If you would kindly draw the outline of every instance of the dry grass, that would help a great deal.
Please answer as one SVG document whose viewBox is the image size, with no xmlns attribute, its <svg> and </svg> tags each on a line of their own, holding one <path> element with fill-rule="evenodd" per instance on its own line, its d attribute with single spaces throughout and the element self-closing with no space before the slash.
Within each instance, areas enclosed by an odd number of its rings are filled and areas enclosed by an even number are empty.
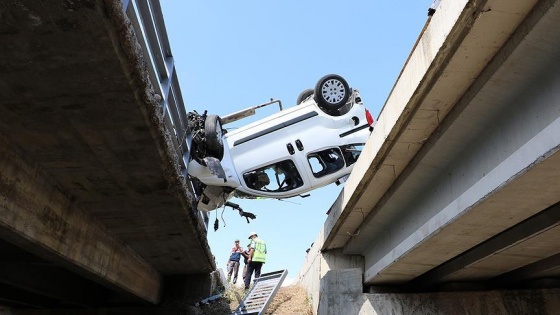
<svg viewBox="0 0 560 315">
<path fill-rule="evenodd" d="M 296 285 L 291 286 L 281 287 L 275 296 L 268 308 L 265 314 L 272 315 L 313 315 L 305 290 L 301 287 Z M 221 315 L 230 314 L 239 306 L 238 298 L 243 299 L 245 294 L 243 288 L 232 286 L 223 293 L 224 297 L 208 305 L 200 307 L 202 314 L 211 315 Z"/>
<path fill-rule="evenodd" d="M 280 288 L 267 310 L 266 314 L 271 315 L 312 315 L 312 309 L 305 290 L 301 286 L 293 285 L 292 286 L 282 287 Z"/>
</svg>

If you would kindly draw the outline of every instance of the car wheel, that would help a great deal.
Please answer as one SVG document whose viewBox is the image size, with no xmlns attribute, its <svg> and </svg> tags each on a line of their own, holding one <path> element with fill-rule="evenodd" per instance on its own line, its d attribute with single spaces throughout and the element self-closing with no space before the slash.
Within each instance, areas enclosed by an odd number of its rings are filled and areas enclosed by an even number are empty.
<svg viewBox="0 0 560 315">
<path fill-rule="evenodd" d="M 220 117 L 216 115 L 208 115 L 205 121 L 205 126 L 206 148 L 206 154 L 211 157 L 217 158 L 220 161 L 223 157 L 224 152 L 223 141 L 223 136 L 222 125 Z"/>
<path fill-rule="evenodd" d="M 296 105 L 298 105 L 300 104 L 306 99 L 314 93 L 314 90 L 312 89 L 307 89 L 303 91 L 298 95 Z"/>
<path fill-rule="evenodd" d="M 332 112 L 338 110 L 346 104 L 350 96 L 351 92 L 348 84 L 345 79 L 338 75 L 332 74 L 325 76 L 318 81 L 315 87 L 314 93 L 315 95 L 315 99 L 319 106 L 328 112 Z"/>
</svg>

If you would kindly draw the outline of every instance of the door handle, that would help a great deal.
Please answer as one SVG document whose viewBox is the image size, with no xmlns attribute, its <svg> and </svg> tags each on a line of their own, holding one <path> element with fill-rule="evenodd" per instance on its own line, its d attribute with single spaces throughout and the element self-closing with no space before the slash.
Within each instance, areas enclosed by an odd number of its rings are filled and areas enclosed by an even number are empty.
<svg viewBox="0 0 560 315">
<path fill-rule="evenodd" d="M 290 155 L 293 155 L 295 152 L 293 145 L 291 143 L 287 143 L 289 144 L 286 144 L 287 149 Z"/>
</svg>

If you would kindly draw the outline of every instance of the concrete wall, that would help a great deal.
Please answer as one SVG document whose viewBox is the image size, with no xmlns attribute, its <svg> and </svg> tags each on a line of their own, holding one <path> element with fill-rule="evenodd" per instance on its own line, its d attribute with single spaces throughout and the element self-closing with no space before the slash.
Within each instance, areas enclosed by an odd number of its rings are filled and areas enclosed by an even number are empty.
<svg viewBox="0 0 560 315">
<path fill-rule="evenodd" d="M 560 290 L 508 291 L 447 292 L 431 293 L 380 293 L 376 294 L 362 293 L 359 286 L 345 285 L 343 291 L 335 284 L 344 279 L 353 280 L 362 278 L 357 269 L 350 270 L 333 270 L 324 276 L 322 282 L 327 284 L 328 290 L 321 293 L 317 314 L 325 315 L 332 314 L 443 314 L 470 314 L 474 315 L 499 314 L 557 314 L 560 307 Z M 354 291 L 347 290 L 354 287 Z"/>
<path fill-rule="evenodd" d="M 299 284 L 305 288 L 311 301 L 313 313 L 322 315 L 337 314 L 435 314 L 471 314 L 475 315 L 500 314 L 557 314 L 560 309 L 560 289 L 540 290 L 452 292 L 422 293 L 363 293 L 363 259 L 359 256 L 344 255 L 340 250 L 335 250 L 321 253 L 318 249 L 324 236 L 322 231 L 310 251 L 298 276 Z"/>
<path fill-rule="evenodd" d="M 362 290 L 363 257 L 355 255 L 344 255 L 341 249 L 330 250 L 321 252 L 321 247 L 324 242 L 324 230 L 322 229 L 313 245 L 308 252 L 303 265 L 296 279 L 300 285 L 306 289 L 314 311 L 316 315 L 322 294 L 329 291 L 331 286 L 337 288 L 342 292 L 354 292 Z M 326 275 L 339 270 L 352 270 L 348 273 L 342 272 L 341 276 L 338 274 L 329 277 L 335 282 L 322 282 Z"/>
</svg>

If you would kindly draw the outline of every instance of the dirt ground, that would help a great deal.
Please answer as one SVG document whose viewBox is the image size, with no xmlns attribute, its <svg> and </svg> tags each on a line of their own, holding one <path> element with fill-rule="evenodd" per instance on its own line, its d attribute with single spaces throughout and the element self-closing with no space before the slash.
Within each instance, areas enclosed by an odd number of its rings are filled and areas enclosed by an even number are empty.
<svg viewBox="0 0 560 315">
<path fill-rule="evenodd" d="M 312 315 L 311 306 L 306 293 L 302 287 L 295 285 L 290 286 L 281 287 L 270 304 L 265 314 L 270 315 Z M 244 296 L 244 292 L 242 288 L 232 287 L 224 292 L 224 297 L 207 305 L 200 307 L 202 314 L 209 315 L 222 315 L 231 314 L 238 307 L 239 303 L 237 299 L 236 294 L 242 299 Z"/>
</svg>

